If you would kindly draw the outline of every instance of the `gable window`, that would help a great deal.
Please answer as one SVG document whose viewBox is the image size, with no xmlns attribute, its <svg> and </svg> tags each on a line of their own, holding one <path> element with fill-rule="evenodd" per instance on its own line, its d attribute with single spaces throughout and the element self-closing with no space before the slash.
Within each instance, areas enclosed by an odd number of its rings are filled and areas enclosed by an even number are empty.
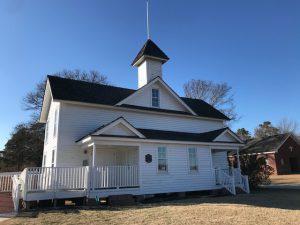
<svg viewBox="0 0 300 225">
<path fill-rule="evenodd" d="M 191 148 L 188 148 L 189 165 L 189 171 L 192 172 L 197 172 L 198 170 L 198 166 L 197 153 L 197 149 L 193 147 L 189 147 Z"/>
<path fill-rule="evenodd" d="M 161 172 L 167 172 L 167 163 L 166 148 L 164 147 L 158 147 L 158 171 Z"/>
<path fill-rule="evenodd" d="M 159 90 L 157 89 L 152 89 L 152 106 L 155 107 L 160 107 L 159 96 Z"/>
<path fill-rule="evenodd" d="M 58 115 L 58 111 L 56 108 L 54 118 L 54 126 L 53 137 L 56 137 L 57 131 L 57 125 Z"/>
<path fill-rule="evenodd" d="M 54 167 L 55 157 L 55 150 L 52 150 L 52 156 L 51 167 Z"/>
</svg>

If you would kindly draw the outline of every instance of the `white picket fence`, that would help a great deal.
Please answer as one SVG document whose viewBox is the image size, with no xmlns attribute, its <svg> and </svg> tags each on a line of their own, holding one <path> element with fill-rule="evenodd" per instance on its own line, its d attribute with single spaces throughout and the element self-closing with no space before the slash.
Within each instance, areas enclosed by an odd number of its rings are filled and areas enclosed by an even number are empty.
<svg viewBox="0 0 300 225">
<path fill-rule="evenodd" d="M 12 178 L 14 175 L 18 175 L 17 176 L 21 173 L 19 172 L 9 172 L 5 173 L 0 173 L 0 192 L 10 192 L 12 191 L 13 183 Z"/>
</svg>

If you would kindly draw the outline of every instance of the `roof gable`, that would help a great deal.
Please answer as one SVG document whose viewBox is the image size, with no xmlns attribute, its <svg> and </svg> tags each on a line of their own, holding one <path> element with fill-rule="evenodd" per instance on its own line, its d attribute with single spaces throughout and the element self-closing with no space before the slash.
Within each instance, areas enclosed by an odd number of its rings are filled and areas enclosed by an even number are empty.
<svg viewBox="0 0 300 225">
<path fill-rule="evenodd" d="M 102 126 L 95 131 L 89 134 L 90 135 L 100 135 L 119 136 L 126 136 L 144 138 L 144 135 L 142 134 L 136 129 L 126 120 L 122 117 L 120 117 L 115 120 L 103 126 Z"/>
<path fill-rule="evenodd" d="M 214 139 L 214 142 L 236 142 L 243 143 L 243 142 L 234 132 L 229 129 L 227 129 L 225 130 Z"/>
<path fill-rule="evenodd" d="M 159 76 L 154 79 L 146 85 L 139 89 L 134 93 L 121 101 L 115 105 L 121 106 L 122 105 L 135 105 L 145 107 L 152 107 L 151 102 L 151 92 L 152 88 L 159 89 L 160 91 L 160 105 L 159 109 L 163 109 L 187 112 L 193 115 L 197 115 L 171 88 L 170 88 Z"/>
<path fill-rule="evenodd" d="M 280 134 L 268 137 L 261 139 L 254 139 L 248 142 L 242 149 L 243 153 L 256 153 L 273 152 L 277 152 L 286 141 L 288 138 L 292 138 L 294 140 L 300 145 L 300 144 L 299 140 L 292 134 L 290 133 L 286 133 L 284 134 Z"/>
</svg>

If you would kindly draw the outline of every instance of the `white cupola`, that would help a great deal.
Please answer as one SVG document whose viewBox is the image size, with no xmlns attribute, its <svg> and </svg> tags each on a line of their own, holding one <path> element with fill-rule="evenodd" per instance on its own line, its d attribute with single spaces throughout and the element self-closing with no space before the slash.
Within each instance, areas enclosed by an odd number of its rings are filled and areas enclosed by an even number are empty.
<svg viewBox="0 0 300 225">
<path fill-rule="evenodd" d="M 169 60 L 168 56 L 155 44 L 152 40 L 148 39 L 133 61 L 131 65 L 137 67 L 138 69 L 138 88 L 140 88 L 145 85 L 150 81 L 155 78 L 159 76 L 161 79 L 162 77 L 162 64 L 163 64 Z"/>
</svg>

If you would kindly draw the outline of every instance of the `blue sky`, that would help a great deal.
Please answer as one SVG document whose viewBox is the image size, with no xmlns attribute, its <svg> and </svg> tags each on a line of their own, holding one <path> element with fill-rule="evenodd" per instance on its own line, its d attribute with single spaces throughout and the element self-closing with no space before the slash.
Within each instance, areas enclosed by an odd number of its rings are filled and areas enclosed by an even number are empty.
<svg viewBox="0 0 300 225">
<path fill-rule="evenodd" d="M 241 120 L 233 125 L 233 129 L 244 127 L 252 131 L 261 122 L 269 120 L 276 124 L 284 117 L 299 121 L 300 103 L 300 1 L 255 0 L 250 1 L 232 0 L 182 1 L 150 0 L 150 21 L 151 37 L 171 59 L 165 64 L 163 73 L 165 81 L 182 96 L 183 94 L 183 84 L 190 79 L 196 78 L 221 82 L 226 82 L 233 87 L 237 113 L 242 116 Z M 109 81 L 115 85 L 132 88 L 137 88 L 137 71 L 129 65 L 146 40 L 146 25 L 145 0 L 109 0 L 105 1 L 91 0 L 80 1 L 62 0 L 43 1 L 37 0 L 0 0 L 0 100 L 1 104 L 0 117 L 0 149 L 4 146 L 14 126 L 18 123 L 29 119 L 29 113 L 22 110 L 21 101 L 25 94 L 34 88 L 35 84 L 44 78 L 46 74 L 50 74 L 66 69 L 97 70 L 108 77 Z"/>
</svg>

